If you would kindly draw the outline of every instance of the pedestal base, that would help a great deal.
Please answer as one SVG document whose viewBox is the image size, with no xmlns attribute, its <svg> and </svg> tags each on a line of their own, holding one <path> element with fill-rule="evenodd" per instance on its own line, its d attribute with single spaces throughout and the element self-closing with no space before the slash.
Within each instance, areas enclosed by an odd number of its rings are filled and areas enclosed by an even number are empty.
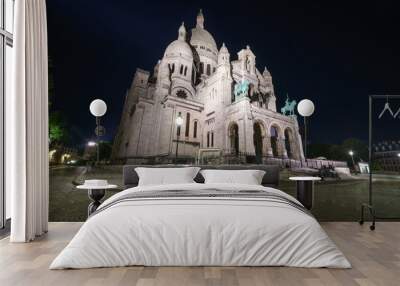
<svg viewBox="0 0 400 286">
<path fill-rule="evenodd" d="M 314 198 L 314 182 L 312 181 L 298 181 L 296 182 L 297 186 L 297 199 L 309 210 L 311 210 L 313 206 Z"/>
<path fill-rule="evenodd" d="M 88 192 L 88 197 L 93 201 L 89 204 L 88 209 L 88 217 L 94 212 L 95 212 L 100 205 L 101 204 L 101 200 L 105 195 L 105 190 L 103 189 L 89 189 Z"/>
</svg>

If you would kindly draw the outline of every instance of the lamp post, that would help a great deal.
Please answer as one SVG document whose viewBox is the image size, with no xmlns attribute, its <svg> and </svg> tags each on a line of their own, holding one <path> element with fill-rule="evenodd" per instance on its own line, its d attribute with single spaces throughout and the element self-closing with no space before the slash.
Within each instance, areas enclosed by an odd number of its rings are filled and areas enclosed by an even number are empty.
<svg viewBox="0 0 400 286">
<path fill-rule="evenodd" d="M 352 158 L 353 168 L 355 168 L 354 153 L 351 149 L 348 153 L 351 157 Z"/>
<path fill-rule="evenodd" d="M 304 99 L 300 101 L 297 107 L 298 112 L 304 119 L 304 142 L 303 146 L 304 148 L 304 154 L 305 160 L 307 163 L 307 117 L 311 116 L 314 113 L 315 107 L 312 101 L 308 99 Z"/>
<path fill-rule="evenodd" d="M 175 159 L 175 163 L 177 163 L 178 154 L 178 150 L 179 140 L 181 129 L 180 131 L 181 126 L 183 123 L 183 119 L 180 113 L 179 113 L 176 119 L 177 132 L 176 149 Z"/>
<path fill-rule="evenodd" d="M 91 103 L 89 107 L 91 113 L 96 119 L 96 127 L 95 131 L 97 142 L 97 158 L 96 162 L 98 165 L 99 161 L 99 145 L 100 141 L 99 140 L 100 136 L 104 136 L 105 132 L 105 128 L 104 127 L 100 125 L 100 118 L 105 114 L 107 110 L 107 106 L 105 102 L 104 101 L 99 99 L 94 99 Z"/>
</svg>

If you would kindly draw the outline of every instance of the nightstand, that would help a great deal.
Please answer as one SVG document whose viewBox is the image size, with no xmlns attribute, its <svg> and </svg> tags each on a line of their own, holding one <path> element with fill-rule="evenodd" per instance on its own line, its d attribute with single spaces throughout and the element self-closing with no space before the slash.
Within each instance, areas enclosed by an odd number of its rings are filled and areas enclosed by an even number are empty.
<svg viewBox="0 0 400 286">
<path fill-rule="evenodd" d="M 304 176 L 297 176 L 295 177 L 290 177 L 289 180 L 296 181 L 296 196 L 297 200 L 301 202 L 308 210 L 311 210 L 313 206 L 314 200 L 314 181 L 318 181 L 322 179 L 320 177 Z"/>
</svg>

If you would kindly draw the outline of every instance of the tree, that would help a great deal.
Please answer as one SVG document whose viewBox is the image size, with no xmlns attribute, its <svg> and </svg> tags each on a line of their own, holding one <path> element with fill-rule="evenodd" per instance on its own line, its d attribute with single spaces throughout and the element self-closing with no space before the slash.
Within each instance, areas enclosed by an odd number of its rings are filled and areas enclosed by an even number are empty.
<svg viewBox="0 0 400 286">
<path fill-rule="evenodd" d="M 112 149 L 112 142 L 105 141 L 101 141 L 99 145 L 100 149 L 99 148 L 99 153 L 100 161 L 106 161 L 110 160 Z"/>
<path fill-rule="evenodd" d="M 68 135 L 67 122 L 60 112 L 51 110 L 52 105 L 52 101 L 55 95 L 54 80 L 53 71 L 54 73 L 53 63 L 51 58 L 49 58 L 48 65 L 48 86 L 49 108 L 49 145 L 51 146 L 55 144 L 64 144 L 68 142 Z"/>
<path fill-rule="evenodd" d="M 325 157 L 329 160 L 332 156 L 331 152 L 334 145 L 330 144 L 310 144 L 308 147 L 308 157 L 312 158 L 321 157 Z"/>
<path fill-rule="evenodd" d="M 59 112 L 51 112 L 49 116 L 49 143 L 51 147 L 51 145 L 63 143 L 64 144 L 68 142 L 68 135 L 66 125 L 66 121 L 63 117 Z"/>
<path fill-rule="evenodd" d="M 354 155 L 355 161 L 359 161 L 360 159 L 364 161 L 368 161 L 368 147 L 366 143 L 361 140 L 354 138 L 350 138 L 345 140 L 344 140 L 341 146 L 342 149 L 345 154 L 347 160 L 349 160 L 349 152 L 351 149 L 354 153 Z"/>
<path fill-rule="evenodd" d="M 330 160 L 342 161 L 346 161 L 350 164 L 352 164 L 351 156 L 349 155 L 349 151 L 354 151 L 354 159 L 356 163 L 361 160 L 366 161 L 368 160 L 368 147 L 366 143 L 356 138 L 349 138 L 344 140 L 341 144 L 337 145 L 333 144 L 312 144 L 308 147 L 310 158 L 321 157 L 319 156 L 325 157 Z"/>
</svg>

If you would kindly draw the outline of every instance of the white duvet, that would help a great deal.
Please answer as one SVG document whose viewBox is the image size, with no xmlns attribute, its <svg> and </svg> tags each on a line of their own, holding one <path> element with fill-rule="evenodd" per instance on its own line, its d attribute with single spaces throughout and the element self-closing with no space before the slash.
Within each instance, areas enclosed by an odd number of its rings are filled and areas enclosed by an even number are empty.
<svg viewBox="0 0 400 286">
<path fill-rule="evenodd" d="M 135 265 L 156 266 L 281 266 L 349 268 L 351 265 L 313 217 L 289 205 L 255 199 L 209 198 L 195 198 L 175 199 L 153 199 L 137 201 L 125 201 L 114 205 L 88 219 L 68 245 L 51 264 L 50 269 L 106 267 Z M 100 207 L 130 192 L 174 190 L 202 190 L 209 188 L 232 190 L 263 190 L 287 197 L 291 200 L 297 202 L 294 198 L 278 190 L 261 186 L 230 184 L 195 184 L 137 187 L 128 189 L 113 196 L 104 202 Z"/>
</svg>

